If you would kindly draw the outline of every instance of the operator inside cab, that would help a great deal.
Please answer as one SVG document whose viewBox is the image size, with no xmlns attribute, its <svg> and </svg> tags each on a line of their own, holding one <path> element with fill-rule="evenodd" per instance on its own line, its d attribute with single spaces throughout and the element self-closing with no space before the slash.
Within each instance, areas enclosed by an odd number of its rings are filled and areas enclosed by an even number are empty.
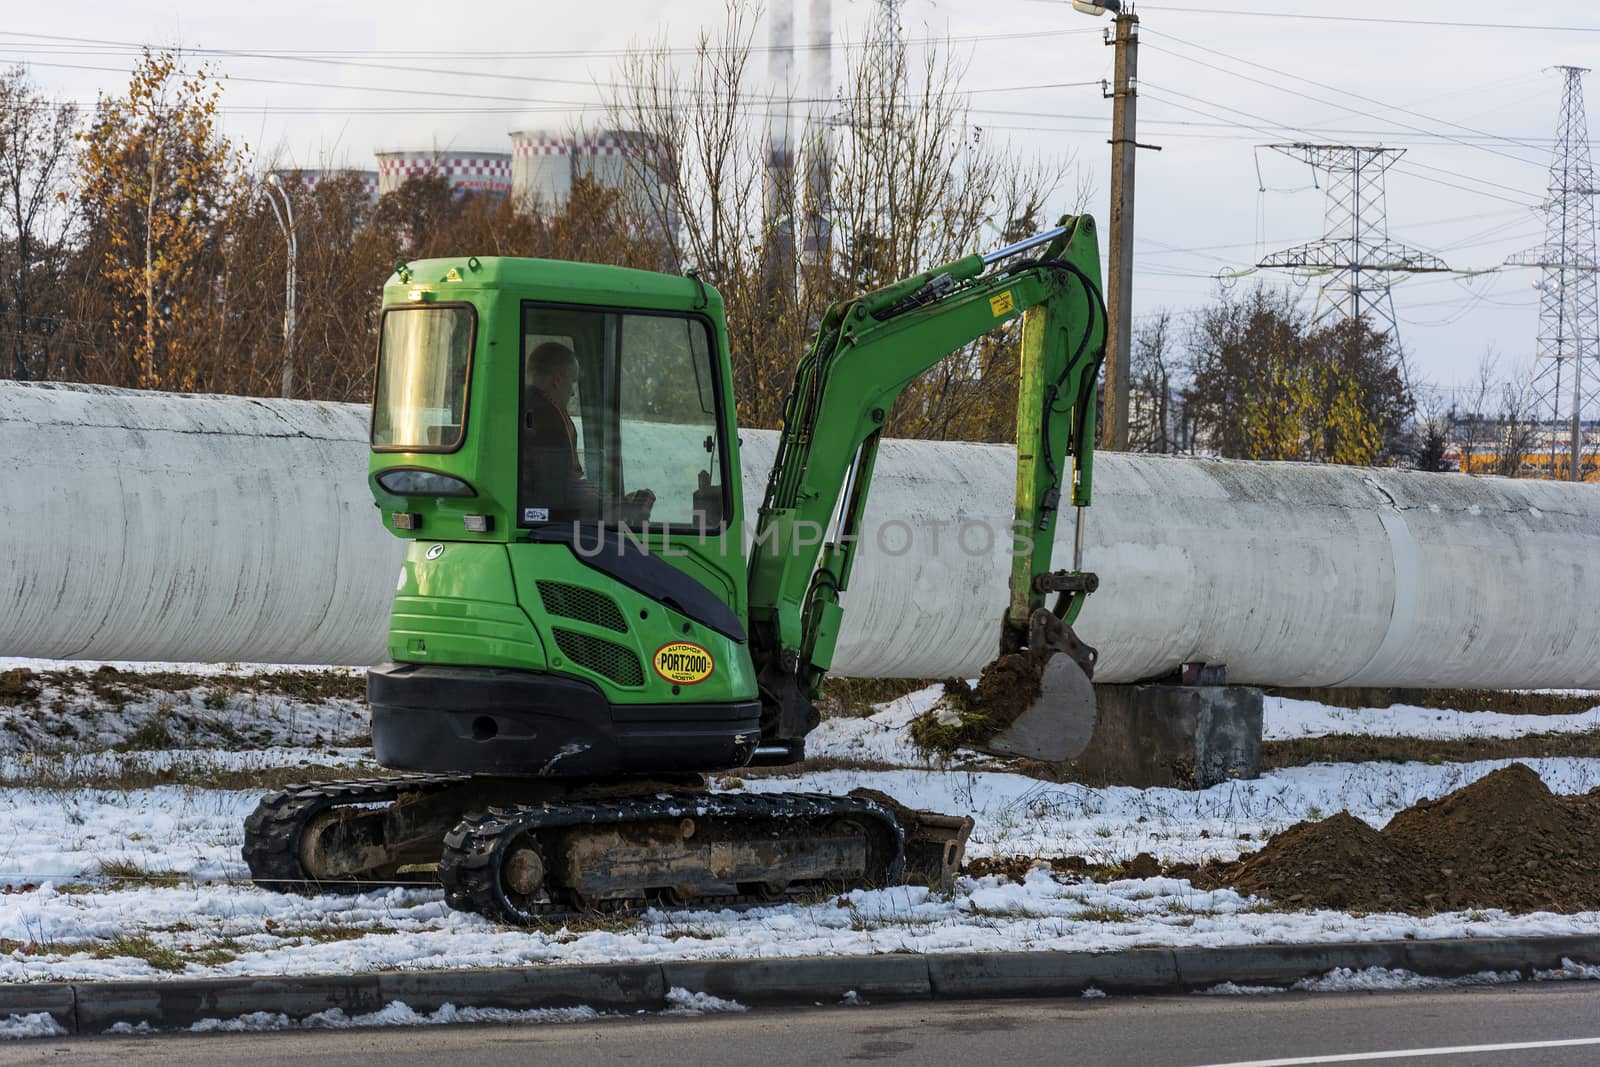
<svg viewBox="0 0 1600 1067">
<path fill-rule="evenodd" d="M 587 480 L 579 455 L 577 428 L 568 411 L 580 379 L 579 361 L 571 348 L 557 340 L 539 344 L 528 356 L 522 439 L 521 499 L 542 502 L 534 511 L 536 519 L 555 522 L 598 521 L 603 517 L 599 487 Z M 648 522 L 655 499 L 653 491 L 643 488 L 623 497 L 620 518 L 625 524 L 638 525 Z"/>
</svg>

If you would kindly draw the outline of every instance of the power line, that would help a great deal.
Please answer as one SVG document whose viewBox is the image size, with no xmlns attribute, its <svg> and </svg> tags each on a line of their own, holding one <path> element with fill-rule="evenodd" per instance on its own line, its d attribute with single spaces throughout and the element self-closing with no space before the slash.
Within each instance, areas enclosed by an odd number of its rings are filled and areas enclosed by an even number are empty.
<svg viewBox="0 0 1600 1067">
<path fill-rule="evenodd" d="M 1299 81 L 1370 103 L 1386 106 L 1383 101 L 1223 52 L 1158 31 L 1149 31 L 1156 35 L 1233 62 L 1251 66 L 1279 76 Z M 1234 70 L 1212 64 L 1150 44 L 1154 50 L 1257 84 L 1272 88 L 1364 117 L 1386 121 L 1379 115 L 1332 101 L 1328 101 L 1253 78 Z M 1400 107 L 1390 108 L 1436 123 L 1451 126 L 1482 137 L 1493 137 L 1483 131 Z M 1460 140 L 1456 142 L 1529 164 L 1543 166 L 1542 161 L 1537 161 L 1495 150 L 1484 145 Z M 1423 128 L 1400 122 L 1393 123 L 1411 132 L 1427 132 Z M 1447 134 L 1440 134 L 1444 139 L 1458 140 Z"/>
<path fill-rule="evenodd" d="M 529 75 L 395 64 L 366 62 L 237 50 L 209 49 L 200 51 L 219 57 L 274 60 L 417 74 L 434 74 L 452 77 L 465 77 L 621 90 L 629 89 L 627 84 L 593 79 L 565 78 L 541 75 Z M 117 49 L 35 51 L 11 47 L 8 51 L 25 55 L 78 55 L 138 57 L 143 48 L 130 42 L 105 42 L 115 44 Z M 1013 86 L 985 87 L 961 90 L 962 95 L 1040 90 L 1100 85 L 1098 79 Z M 75 69 L 73 64 L 38 62 L 38 66 L 56 66 Z M 113 70 L 117 68 L 83 67 L 76 69 Z M 806 100 L 797 102 L 815 103 L 832 101 Z M 338 87 L 338 83 L 330 83 L 327 87 Z M 321 86 L 325 83 L 303 83 Z"/>
<path fill-rule="evenodd" d="M 1524 208 L 1514 207 L 1497 211 L 1414 222 L 1407 222 L 1406 229 L 1413 230 L 1468 221 L 1480 221 L 1486 218 L 1507 215 L 1525 215 Z M 1253 241 L 1201 246 L 1179 247 L 1167 245 L 1148 238 L 1142 238 L 1141 242 L 1148 242 L 1170 253 L 1194 253 L 1231 250 L 1254 247 L 1263 242 Z M 1275 244 L 1294 244 L 1306 239 L 1288 239 L 1265 242 Z M 1499 224 L 1492 229 L 1498 230 L 1517 223 L 1516 219 L 1509 223 Z M 1472 240 L 1483 234 L 1473 234 L 1462 240 Z M 1451 245 L 1442 250 L 1450 250 L 1459 246 Z M 1207 257 L 1226 262 L 1219 257 Z"/>
<path fill-rule="evenodd" d="M 430 59 L 463 60 L 624 58 L 633 54 L 694 56 L 700 52 L 699 46 L 655 48 L 647 45 L 642 48 L 514 50 L 498 51 L 464 50 L 304 49 L 250 51 L 196 46 L 182 46 L 174 49 L 184 55 L 250 56 L 278 59 L 338 58 L 356 56 L 368 56 L 398 59 Z M 978 44 L 1055 37 L 1100 34 L 1097 27 L 908 38 L 902 42 L 910 46 L 953 44 Z M 0 30 L 0 36 L 141 50 L 143 43 L 59 35 Z M 794 51 L 861 51 L 872 46 L 864 42 L 832 40 L 825 44 L 814 42 L 792 45 Z M 772 46 L 751 43 L 739 50 L 762 55 L 772 50 Z"/>
<path fill-rule="evenodd" d="M 1144 90 L 1154 89 L 1161 93 L 1185 98 L 1207 106 L 1238 114 L 1256 120 L 1263 125 L 1235 121 L 1231 124 L 1247 129 L 1252 129 L 1271 137 L 1281 136 L 1283 130 L 1316 136 L 1311 130 L 1291 124 L 1279 122 L 1268 118 L 1146 81 L 1141 85 Z M 1430 165 L 1408 162 L 1406 167 L 1421 167 L 1468 181 L 1472 181 L 1521 194 L 1523 190 Z M 1537 207 L 1533 201 L 1515 201 L 1497 194 L 1457 185 L 1423 175 L 1412 174 L 1415 177 L 1486 196 L 1508 203 L 1517 203 L 1525 207 Z M 1224 117 L 1163 98 L 1158 95 L 1154 99 L 1169 106 L 1213 118 Z"/>
<path fill-rule="evenodd" d="M 1159 11 L 1166 15 L 1214 15 L 1352 23 L 1441 27 L 1455 29 L 1485 29 L 1505 31 L 1553 32 L 1569 33 L 1574 32 L 1600 33 L 1600 26 L 1547 25 L 1494 22 L 1476 22 L 1365 16 L 1313 14 L 1307 13 L 1208 8 L 1172 7 L 1159 5 L 1145 5 L 1147 10 Z M 1042 2 L 1068 2 L 1068 0 L 1042 0 Z"/>
</svg>

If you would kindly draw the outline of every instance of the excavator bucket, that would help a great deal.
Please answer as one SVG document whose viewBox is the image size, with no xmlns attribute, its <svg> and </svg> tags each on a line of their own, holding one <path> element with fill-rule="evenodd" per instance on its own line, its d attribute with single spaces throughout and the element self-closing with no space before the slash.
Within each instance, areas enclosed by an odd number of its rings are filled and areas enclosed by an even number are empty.
<svg viewBox="0 0 1600 1067">
<path fill-rule="evenodd" d="M 1097 720 L 1097 705 L 1093 686 L 1088 675 L 1070 656 L 1058 652 L 1049 658 L 1039 676 L 1039 695 L 1007 726 L 988 739 L 982 747 L 991 754 L 1053 762 L 1069 761 L 1082 755 L 1091 740 Z"/>
<path fill-rule="evenodd" d="M 1098 720 L 1098 707 L 1091 679 L 1097 654 L 1047 609 L 1034 612 L 1028 656 L 1038 679 L 1037 695 L 1003 727 L 979 746 L 990 754 L 1055 762 L 1074 760 L 1088 748 Z"/>
</svg>

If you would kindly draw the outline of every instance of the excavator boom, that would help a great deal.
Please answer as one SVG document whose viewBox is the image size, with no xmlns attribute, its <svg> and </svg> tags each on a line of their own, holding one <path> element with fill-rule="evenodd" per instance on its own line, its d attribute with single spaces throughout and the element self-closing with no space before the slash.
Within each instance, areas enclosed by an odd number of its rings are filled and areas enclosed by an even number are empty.
<svg viewBox="0 0 1600 1067">
<path fill-rule="evenodd" d="M 984 335 L 1021 318 L 1021 356 L 1017 413 L 1017 482 L 1009 597 L 999 629 L 1001 655 L 1031 654 L 1058 699 L 1044 695 L 1031 733 L 1047 737 L 1044 721 L 1093 718 L 1092 692 L 1086 680 L 1094 656 L 1070 634 L 1070 625 L 1098 579 L 1081 571 L 1081 521 L 1091 495 L 1097 373 L 1103 353 L 1106 322 L 1092 218 L 1068 217 L 1052 230 L 987 254 L 973 255 L 829 308 L 813 343 L 799 365 L 759 517 L 748 571 L 751 651 L 763 700 L 763 739 L 757 758 L 781 763 L 796 758 L 818 717 L 813 704 L 832 659 L 881 434 L 896 398 L 919 375 Z M 1056 520 L 1064 502 L 1076 509 L 1079 548 L 1070 571 L 1050 570 Z M 1028 751 L 1041 758 L 1067 758 L 1062 742 Z M 1043 670 L 1055 651 L 1068 651 L 1082 682 L 1065 663 Z M 1058 594 L 1054 609 L 1043 609 L 1048 594 Z"/>
</svg>

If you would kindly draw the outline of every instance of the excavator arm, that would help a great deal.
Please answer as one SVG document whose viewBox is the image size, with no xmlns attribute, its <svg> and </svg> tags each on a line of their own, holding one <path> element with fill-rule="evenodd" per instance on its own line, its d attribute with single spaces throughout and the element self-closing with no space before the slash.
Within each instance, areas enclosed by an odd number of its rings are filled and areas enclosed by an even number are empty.
<svg viewBox="0 0 1600 1067">
<path fill-rule="evenodd" d="M 988 254 L 973 255 L 829 308 L 800 365 L 785 410 L 784 427 L 759 514 L 749 562 L 750 640 L 763 702 L 761 760 L 784 763 L 803 753 L 803 738 L 818 722 L 814 702 L 833 655 L 881 433 L 897 397 L 919 375 L 992 330 L 1022 317 L 1017 439 L 1018 466 L 1010 595 L 1000 630 L 1000 654 L 1074 646 L 1068 628 L 1098 580 L 1081 572 L 1082 510 L 1090 504 L 1097 378 L 1107 329 L 1093 219 L 1065 217 L 1056 228 Z M 1050 571 L 1056 518 L 1064 501 L 1077 509 L 1078 537 L 1072 571 Z M 1053 609 L 1043 609 L 1046 596 L 1057 593 Z"/>
</svg>

